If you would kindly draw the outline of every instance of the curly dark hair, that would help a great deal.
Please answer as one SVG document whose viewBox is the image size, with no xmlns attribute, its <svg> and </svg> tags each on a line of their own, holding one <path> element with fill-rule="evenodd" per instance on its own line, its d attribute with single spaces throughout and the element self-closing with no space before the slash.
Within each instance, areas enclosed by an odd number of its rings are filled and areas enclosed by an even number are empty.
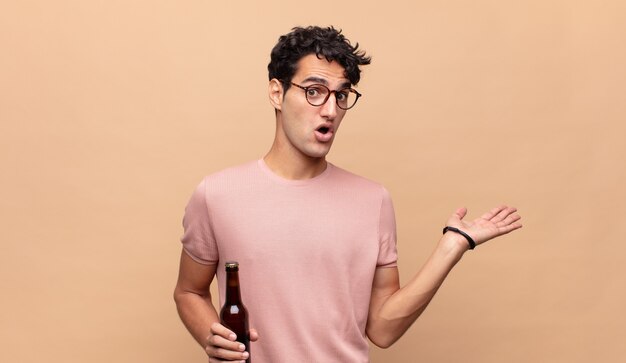
<svg viewBox="0 0 626 363">
<path fill-rule="evenodd" d="M 276 78 L 282 82 L 285 91 L 290 87 L 290 83 L 297 70 L 297 64 L 300 59 L 310 54 L 314 54 L 319 58 L 324 58 L 330 62 L 336 60 L 345 70 L 345 76 L 354 86 L 359 82 L 361 70 L 358 66 L 370 64 L 372 58 L 365 55 L 364 51 L 358 51 L 358 42 L 353 47 L 349 40 L 341 34 L 341 30 L 337 30 L 333 27 L 322 28 L 317 26 L 311 26 L 304 28 L 295 26 L 289 34 L 281 36 L 271 52 L 271 60 L 268 66 L 270 80 Z"/>
</svg>

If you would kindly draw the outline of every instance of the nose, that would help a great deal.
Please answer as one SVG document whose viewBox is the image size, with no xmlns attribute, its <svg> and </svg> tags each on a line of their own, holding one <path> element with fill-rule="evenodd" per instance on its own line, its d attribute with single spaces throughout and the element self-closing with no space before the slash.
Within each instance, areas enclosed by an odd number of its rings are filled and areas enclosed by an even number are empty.
<svg viewBox="0 0 626 363">
<path fill-rule="evenodd" d="M 321 106 L 321 114 L 322 116 L 330 121 L 334 120 L 336 117 L 338 112 L 338 108 L 337 103 L 335 92 L 333 90 L 329 96 L 329 97 L 325 103 Z"/>
</svg>

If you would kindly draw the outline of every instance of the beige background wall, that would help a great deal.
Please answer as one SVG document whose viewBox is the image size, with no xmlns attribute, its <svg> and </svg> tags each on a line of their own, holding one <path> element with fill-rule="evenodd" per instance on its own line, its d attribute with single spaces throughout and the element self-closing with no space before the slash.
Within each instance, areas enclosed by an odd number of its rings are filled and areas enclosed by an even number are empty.
<svg viewBox="0 0 626 363">
<path fill-rule="evenodd" d="M 182 212 L 190 193 L 203 175 L 233 164 L 261 157 L 271 144 L 274 117 L 266 95 L 266 66 L 276 38 L 296 25 L 336 25 L 374 57 L 358 88 L 365 96 L 345 120 L 330 157 L 332 162 L 385 184 L 393 195 L 398 220 L 400 263 L 403 282 L 416 271 L 432 249 L 449 214 L 458 206 L 468 206 L 471 218 L 502 201 L 520 207 L 525 228 L 467 254 L 418 323 L 391 350 L 372 350 L 372 362 L 623 362 L 625 358 L 626 246 L 624 235 L 626 102 L 626 3 L 622 1 L 406 1 L 314 2 L 124 1 L 3 1 L 0 5 L 0 329 L 0 362 L 205 362 L 204 355 L 179 322 L 171 296 L 177 272 Z"/>
</svg>

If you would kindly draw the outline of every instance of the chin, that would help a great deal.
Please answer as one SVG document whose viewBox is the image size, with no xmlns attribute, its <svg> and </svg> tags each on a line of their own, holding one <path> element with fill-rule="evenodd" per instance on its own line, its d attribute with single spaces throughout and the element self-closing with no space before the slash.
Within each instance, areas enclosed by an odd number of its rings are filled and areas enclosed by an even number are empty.
<svg viewBox="0 0 626 363">
<path fill-rule="evenodd" d="M 327 150 L 312 150 L 308 152 L 305 152 L 304 154 L 311 158 L 317 159 L 321 158 L 325 158 L 328 153 L 329 153 L 330 149 L 325 149 Z"/>
<path fill-rule="evenodd" d="M 305 155 L 312 159 L 324 159 L 328 153 L 309 153 Z"/>
<path fill-rule="evenodd" d="M 310 158 L 314 159 L 325 158 L 330 151 L 332 144 L 332 140 L 326 143 L 321 143 L 316 141 L 311 143 L 308 143 L 299 148 L 300 153 Z"/>
</svg>

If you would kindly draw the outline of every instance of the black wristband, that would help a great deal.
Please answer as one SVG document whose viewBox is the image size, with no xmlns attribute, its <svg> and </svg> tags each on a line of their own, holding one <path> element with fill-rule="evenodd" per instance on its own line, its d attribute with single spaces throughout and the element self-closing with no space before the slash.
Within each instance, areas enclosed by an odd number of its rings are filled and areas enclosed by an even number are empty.
<svg viewBox="0 0 626 363">
<path fill-rule="evenodd" d="M 476 244 L 474 240 L 466 233 L 454 227 L 447 226 L 443 229 L 443 233 L 444 235 L 447 231 L 451 231 L 460 234 L 467 239 L 467 240 L 469 244 L 469 249 L 472 250 L 476 247 Z"/>
</svg>

